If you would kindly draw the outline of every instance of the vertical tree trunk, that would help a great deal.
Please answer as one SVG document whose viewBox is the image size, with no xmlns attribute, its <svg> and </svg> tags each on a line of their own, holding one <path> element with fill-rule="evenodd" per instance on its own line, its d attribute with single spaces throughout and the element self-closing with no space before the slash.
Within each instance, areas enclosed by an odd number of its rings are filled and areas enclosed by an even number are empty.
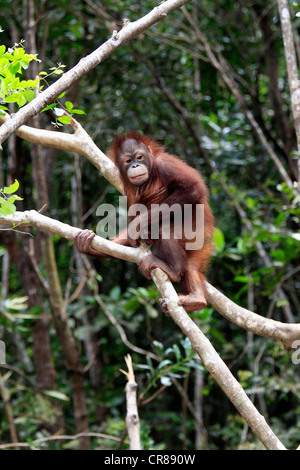
<svg viewBox="0 0 300 470">
<path fill-rule="evenodd" d="M 204 378 L 202 370 L 196 368 L 195 371 L 194 397 L 194 406 L 195 412 L 197 416 L 197 420 L 195 420 L 195 449 L 199 450 L 208 449 L 207 434 L 204 426 L 203 407 L 203 395 L 202 391 L 204 386 Z M 199 364 L 201 363 L 200 358 L 195 357 L 195 361 Z"/>
<path fill-rule="evenodd" d="M 300 193 L 300 84 L 299 80 L 297 62 L 292 28 L 289 9 L 288 0 L 278 0 L 278 7 L 281 21 L 281 25 L 284 45 L 285 55 L 286 60 L 289 84 L 291 99 L 292 111 L 297 139 L 298 149 L 298 189 Z"/>
<path fill-rule="evenodd" d="M 65 357 L 67 366 L 71 373 L 73 393 L 73 403 L 76 426 L 77 433 L 88 432 L 88 426 L 85 391 L 84 386 L 84 378 L 79 355 L 74 338 L 67 322 L 67 318 L 64 309 L 63 300 L 55 256 L 52 236 L 48 233 L 42 233 L 42 251 L 45 262 L 45 268 L 49 285 L 49 300 L 55 326 Z M 48 190 L 41 147 L 33 144 L 32 151 L 34 178 L 37 191 L 37 202 L 40 208 L 45 206 L 48 213 L 49 209 L 49 203 Z M 29 53 L 36 53 L 35 32 L 34 7 L 33 0 L 24 0 L 24 29 L 26 32 L 25 38 Z M 91 449 L 89 437 L 80 437 L 80 450 L 87 450 Z M 39 74 L 38 63 L 33 62 L 31 72 L 34 78 Z M 39 117 L 38 115 L 33 118 L 33 127 L 40 128 Z"/>
<path fill-rule="evenodd" d="M 102 384 L 102 376 L 101 374 L 102 366 L 100 354 L 100 349 L 99 338 L 97 333 L 87 328 L 87 332 L 84 340 L 86 353 L 88 360 L 91 365 L 89 369 L 89 373 L 90 383 L 93 389 L 98 389 Z M 80 158 L 78 155 L 74 155 L 74 173 L 71 182 L 72 193 L 71 200 L 71 208 L 72 226 L 78 227 L 82 227 L 83 208 L 82 207 L 82 176 L 80 164 Z M 89 258 L 85 257 L 85 262 L 83 262 L 83 256 L 78 250 L 74 250 L 76 271 L 80 283 L 84 282 L 92 269 Z M 81 319 L 85 326 L 89 326 L 93 324 L 93 320 L 97 313 L 97 309 L 93 308 L 87 311 L 85 316 Z M 97 404 L 95 413 L 98 423 L 102 423 L 106 409 L 100 404 Z M 83 289 L 83 293 L 90 295 L 91 291 L 86 284 Z"/>
<path fill-rule="evenodd" d="M 269 93 L 273 106 L 275 122 L 283 142 L 284 142 L 284 152 L 291 171 L 294 177 L 297 178 L 298 170 L 296 161 L 292 159 L 290 152 L 293 144 L 294 134 L 292 127 L 290 127 L 286 113 L 284 109 L 284 104 L 279 87 L 278 66 L 277 53 L 274 41 L 274 32 L 272 29 L 272 25 L 273 11 L 266 10 L 264 5 L 258 4 L 253 6 L 257 16 L 260 20 L 259 22 L 262 30 L 265 48 L 264 55 L 269 81 L 268 85 Z"/>
</svg>

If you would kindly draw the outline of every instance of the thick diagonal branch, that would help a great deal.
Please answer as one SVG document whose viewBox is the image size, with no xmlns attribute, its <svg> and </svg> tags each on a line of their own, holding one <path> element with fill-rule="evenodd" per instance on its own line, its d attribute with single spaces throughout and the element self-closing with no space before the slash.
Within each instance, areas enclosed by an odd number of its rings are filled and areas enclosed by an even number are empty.
<svg viewBox="0 0 300 470">
<path fill-rule="evenodd" d="M 60 94 L 69 88 L 76 81 L 80 79 L 108 57 L 117 49 L 123 45 L 133 37 L 145 30 L 160 20 L 165 19 L 168 14 L 190 2 L 192 0 L 167 0 L 156 7 L 145 16 L 134 22 L 126 22 L 120 32 L 114 31 L 112 37 L 89 55 L 81 59 L 79 63 L 70 70 L 61 76 L 61 78 L 41 93 L 33 100 L 21 109 L 1 126 L 0 131 L 0 145 L 14 132 L 31 118 L 37 114 L 49 104 L 55 101 Z"/>
<path fill-rule="evenodd" d="M 300 324 L 288 324 L 268 319 L 248 310 L 244 309 L 233 302 L 207 282 L 210 303 L 215 309 L 229 320 L 248 331 L 277 340 L 281 341 L 287 349 L 292 347 L 293 342 L 300 339 Z M 51 232 L 72 241 L 81 229 L 66 224 L 43 215 L 33 210 L 30 211 L 20 212 L 4 217 L 0 217 L 0 224 L 11 227 L 20 227 L 21 225 L 32 226 Z M 149 254 L 149 248 L 144 245 L 138 248 L 126 247 L 105 239 L 99 236 L 95 236 L 92 243 L 92 247 L 109 255 L 138 264 L 143 258 Z M 173 306 L 178 303 L 178 297 L 174 290 L 170 300 Z"/>
</svg>

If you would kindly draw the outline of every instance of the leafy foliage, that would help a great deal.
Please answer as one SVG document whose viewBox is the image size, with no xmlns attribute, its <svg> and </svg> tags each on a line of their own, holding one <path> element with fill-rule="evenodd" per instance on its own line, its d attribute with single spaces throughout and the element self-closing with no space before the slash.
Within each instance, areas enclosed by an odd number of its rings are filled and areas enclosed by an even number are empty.
<svg viewBox="0 0 300 470">
<path fill-rule="evenodd" d="M 18 190 L 19 186 L 19 183 L 16 179 L 14 183 L 13 183 L 9 186 L 2 189 L 0 189 L 0 215 L 5 216 L 11 214 L 13 214 L 16 210 L 15 201 L 20 200 L 22 200 L 22 198 L 14 193 Z"/>
<path fill-rule="evenodd" d="M 34 88 L 39 84 L 39 78 L 32 80 L 22 80 L 22 73 L 27 70 L 30 63 L 33 60 L 37 61 L 37 54 L 26 54 L 23 46 L 23 42 L 20 43 L 6 50 L 6 45 L 0 45 L 0 76 L 1 80 L 0 91 L 0 102 L 11 103 L 17 103 L 19 107 L 23 106 L 34 98 L 35 94 Z M 7 107 L 1 105 L 0 110 L 7 110 Z"/>
</svg>

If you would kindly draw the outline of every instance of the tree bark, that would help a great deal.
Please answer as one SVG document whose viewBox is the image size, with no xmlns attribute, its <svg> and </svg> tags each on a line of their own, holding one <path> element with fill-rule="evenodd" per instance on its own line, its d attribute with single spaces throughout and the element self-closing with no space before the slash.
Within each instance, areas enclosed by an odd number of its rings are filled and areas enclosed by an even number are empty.
<svg viewBox="0 0 300 470">
<path fill-rule="evenodd" d="M 45 269 L 49 287 L 48 292 L 51 310 L 59 338 L 65 341 L 63 348 L 70 368 L 73 388 L 73 402 L 77 433 L 88 432 L 88 425 L 84 384 L 84 378 L 80 362 L 80 358 L 74 339 L 72 342 L 72 334 L 70 330 L 65 334 L 57 329 L 61 327 L 68 329 L 66 322 L 58 321 L 63 317 L 64 308 L 63 299 L 55 256 L 52 236 L 49 232 L 41 231 L 42 252 L 45 263 Z M 33 145 L 31 149 L 33 166 L 33 175 L 37 192 L 37 199 L 38 209 L 42 206 L 48 215 L 49 213 L 49 201 L 48 188 L 43 158 L 42 148 L 38 145 Z M 24 0 L 25 21 L 24 28 L 26 32 L 25 38 L 29 48 L 29 53 L 36 53 L 34 7 L 33 0 Z M 79 441 L 81 450 L 90 450 L 90 440 L 88 436 L 82 436 Z M 34 78 L 38 76 L 39 70 L 38 62 L 33 62 L 31 72 Z M 40 128 L 40 120 L 39 115 L 33 116 L 33 128 Z M 69 358 L 72 357 L 71 364 Z"/>
<path fill-rule="evenodd" d="M 127 383 L 125 388 L 126 392 L 127 413 L 126 418 L 126 423 L 130 444 L 130 450 L 141 450 L 140 439 L 140 427 L 138 411 L 137 402 L 137 384 L 135 380 L 131 357 L 129 354 L 125 358 L 126 365 L 127 363 L 128 372 L 122 371 L 127 377 Z"/>
<path fill-rule="evenodd" d="M 165 300 L 171 317 L 190 340 L 194 349 L 202 360 L 205 368 L 210 372 L 222 389 L 267 449 L 284 449 L 284 447 L 266 423 L 264 417 L 260 415 L 239 384 L 214 349 L 208 340 L 182 307 L 178 306 L 178 296 L 166 274 L 159 269 L 154 269 L 151 273 L 152 278 L 162 296 Z M 233 312 L 232 318 L 235 323 L 248 330 L 275 339 L 280 339 L 287 346 L 291 347 L 294 341 L 300 339 L 300 325 L 283 324 L 279 322 L 261 317 L 236 305 L 237 312 Z M 13 216 L 0 217 L 0 223 L 7 225 L 19 224 L 26 222 L 58 234 L 72 240 L 80 230 L 57 221 L 52 220 L 33 211 L 28 211 L 23 213 L 16 212 Z M 77 384 L 76 378 L 81 377 L 77 352 L 74 342 L 67 325 L 67 319 L 65 315 L 61 318 L 59 309 L 52 308 L 60 337 L 61 344 L 65 347 L 64 352 L 68 362 L 68 369 L 80 375 L 73 375 L 73 384 L 75 388 Z M 92 244 L 94 248 L 104 251 L 110 255 L 119 257 L 119 252 L 123 258 L 137 263 L 148 254 L 146 250 L 120 246 L 97 236 L 93 240 Z M 230 309 L 234 304 L 207 283 L 210 304 L 215 300 L 216 308 L 224 315 L 230 314 Z"/>
<path fill-rule="evenodd" d="M 278 6 L 281 22 L 285 54 L 288 76 L 291 99 L 293 117 L 295 126 L 298 148 L 298 189 L 300 193 L 300 86 L 297 63 L 292 26 L 290 16 L 288 0 L 278 0 Z"/>
<path fill-rule="evenodd" d="M 290 168 L 290 170 L 294 177 L 298 179 L 297 161 L 293 160 L 290 154 L 294 138 L 294 133 L 289 124 L 287 116 L 284 109 L 284 105 L 279 85 L 277 53 L 273 39 L 274 35 L 274 31 L 272 29 L 273 8 L 270 12 L 268 8 L 267 12 L 264 4 L 254 4 L 253 7 L 260 21 L 259 22 L 263 34 L 264 44 L 265 46 L 263 55 L 265 59 L 267 71 L 269 79 L 268 88 L 274 111 L 275 124 L 277 127 L 284 144 L 284 153 Z"/>
<path fill-rule="evenodd" d="M 62 77 L 40 94 L 32 101 L 23 107 L 0 128 L 0 145 L 14 132 L 31 118 L 37 114 L 49 104 L 55 101 L 60 94 L 69 88 L 76 81 L 80 79 L 107 58 L 117 49 L 123 45 L 136 35 L 142 32 L 157 22 L 166 18 L 169 14 L 192 0 L 166 0 L 157 6 L 149 13 L 135 22 L 124 21 L 124 27 L 118 32 L 114 30 L 112 37 L 89 55 L 81 59 L 79 63 L 69 71 L 62 75 Z"/>
<path fill-rule="evenodd" d="M 210 304 L 223 316 L 245 330 L 250 331 L 258 335 L 281 341 L 287 350 L 292 348 L 295 341 L 300 339 L 300 323 L 296 324 L 284 323 L 263 317 L 239 306 L 232 301 L 207 282 L 206 285 L 208 291 Z M 17 228 L 22 225 L 39 227 L 72 241 L 81 230 L 61 222 L 42 215 L 33 210 L 22 212 L 16 212 L 12 215 L 4 217 L 0 215 L 0 225 Z M 141 246 L 138 248 L 126 247 L 105 239 L 96 235 L 93 239 L 91 246 L 96 249 L 117 258 L 138 264 L 145 256 L 149 255 L 149 246 Z M 175 295 L 172 301 L 177 302 L 177 298 Z"/>
</svg>

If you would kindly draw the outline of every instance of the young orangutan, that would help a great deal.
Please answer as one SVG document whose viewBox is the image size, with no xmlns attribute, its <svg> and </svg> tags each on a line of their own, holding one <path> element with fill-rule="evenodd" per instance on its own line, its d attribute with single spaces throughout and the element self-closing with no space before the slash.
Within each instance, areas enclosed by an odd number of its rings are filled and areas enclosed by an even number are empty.
<svg viewBox="0 0 300 470">
<path fill-rule="evenodd" d="M 151 139 L 136 132 L 131 132 L 125 135 L 116 136 L 108 155 L 118 167 L 128 201 L 129 213 L 134 204 L 143 204 L 146 210 L 138 215 L 131 217 L 135 227 L 139 225 L 145 229 L 132 235 L 129 230 L 116 236 L 112 241 L 128 246 L 138 246 L 141 239 L 153 245 L 155 253 L 145 257 L 139 264 L 139 269 L 150 280 L 150 270 L 159 267 L 169 276 L 170 280 L 179 283 L 183 293 L 179 295 L 179 303 L 189 312 L 205 308 L 207 295 L 204 283 L 205 278 L 204 273 L 206 269 L 211 255 L 214 249 L 212 239 L 214 228 L 214 220 L 207 200 L 208 190 L 199 172 L 192 168 L 176 157 L 166 152 L 164 148 Z M 185 205 L 189 205 L 192 209 L 190 213 L 190 221 L 194 231 L 198 226 L 196 218 L 198 213 L 196 209 L 197 205 L 202 205 L 204 218 L 203 225 L 203 242 L 200 247 L 189 249 L 191 239 L 186 237 L 183 228 L 183 221 L 176 222 L 174 217 L 170 219 L 170 209 L 174 204 L 184 209 Z M 74 240 L 77 247 L 81 252 L 102 258 L 108 256 L 90 247 L 95 234 L 87 229 L 78 234 Z M 164 224 L 168 218 L 170 222 L 170 235 L 166 237 L 162 236 Z M 162 298 L 160 307 L 167 312 L 166 304 Z M 162 206 L 169 208 L 166 212 L 168 217 L 164 217 Z M 150 237 L 153 232 L 160 235 L 154 239 Z"/>
</svg>

